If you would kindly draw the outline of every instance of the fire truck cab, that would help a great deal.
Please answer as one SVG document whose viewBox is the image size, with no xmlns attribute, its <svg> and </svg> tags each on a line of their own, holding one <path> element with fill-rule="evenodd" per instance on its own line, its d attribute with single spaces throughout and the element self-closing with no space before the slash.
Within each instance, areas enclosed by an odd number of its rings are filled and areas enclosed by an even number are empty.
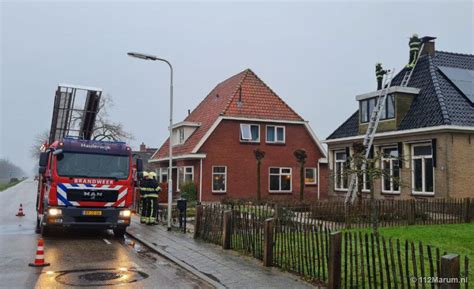
<svg viewBox="0 0 474 289">
<path fill-rule="evenodd" d="M 113 229 L 115 236 L 123 236 L 127 227 L 130 223 L 131 212 L 129 208 L 132 204 L 134 182 L 131 149 L 123 142 L 103 142 L 65 138 L 61 141 L 56 141 L 45 151 L 41 153 L 39 166 L 40 176 L 37 198 L 37 230 L 44 234 L 54 227 L 75 227 L 105 229 Z M 142 170 L 140 160 L 137 165 L 137 170 Z"/>
</svg>

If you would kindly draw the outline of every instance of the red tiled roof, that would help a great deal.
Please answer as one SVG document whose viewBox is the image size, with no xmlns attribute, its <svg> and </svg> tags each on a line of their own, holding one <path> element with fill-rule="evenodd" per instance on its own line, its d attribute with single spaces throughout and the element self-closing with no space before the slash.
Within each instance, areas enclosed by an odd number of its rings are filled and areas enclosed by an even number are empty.
<svg viewBox="0 0 474 289">
<path fill-rule="evenodd" d="M 185 121 L 201 123 L 200 125 L 192 135 L 188 138 L 184 144 L 173 147 L 173 155 L 190 154 L 199 142 L 209 130 L 219 116 L 225 116 L 279 120 L 302 121 L 304 120 L 295 112 L 275 93 L 251 70 L 248 69 L 237 74 L 218 84 L 196 108 L 186 117 Z M 166 140 L 154 156 L 153 159 L 165 158 L 168 156 L 169 140 Z M 243 105 L 238 105 L 239 99 Z"/>
</svg>

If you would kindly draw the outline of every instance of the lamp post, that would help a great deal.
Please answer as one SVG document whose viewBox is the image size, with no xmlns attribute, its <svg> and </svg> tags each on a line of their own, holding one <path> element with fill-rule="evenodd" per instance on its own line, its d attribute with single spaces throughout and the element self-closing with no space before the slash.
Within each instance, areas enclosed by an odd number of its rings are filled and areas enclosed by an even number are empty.
<svg viewBox="0 0 474 289">
<path fill-rule="evenodd" d="M 172 176 L 172 137 L 173 115 L 173 68 L 170 62 L 165 59 L 157 57 L 152 55 L 134 52 L 128 52 L 127 54 L 132 57 L 138 58 L 144 60 L 160 61 L 164 62 L 169 66 L 170 70 L 170 100 L 169 123 L 169 161 L 168 184 L 168 208 L 167 223 L 167 227 L 168 231 L 171 230 L 172 202 L 172 183 L 173 185 Z"/>
</svg>

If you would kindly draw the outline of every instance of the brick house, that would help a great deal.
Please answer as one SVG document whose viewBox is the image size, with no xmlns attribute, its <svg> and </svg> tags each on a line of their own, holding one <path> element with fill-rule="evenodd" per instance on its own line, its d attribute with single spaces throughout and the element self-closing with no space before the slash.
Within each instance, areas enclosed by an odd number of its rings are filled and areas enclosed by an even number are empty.
<svg viewBox="0 0 474 289">
<path fill-rule="evenodd" d="M 261 198 L 298 198 L 300 174 L 299 166 L 293 154 L 296 149 L 305 149 L 308 156 L 305 168 L 305 199 L 314 199 L 326 197 L 326 153 L 307 122 L 296 113 L 253 72 L 248 69 L 218 84 L 196 108 L 181 122 L 173 125 L 173 192 L 179 191 L 183 182 L 192 181 L 196 184 L 199 201 L 219 201 L 223 199 L 255 199 L 257 188 L 257 166 L 253 150 L 258 148 L 266 153 L 261 165 Z M 150 163 L 154 164 L 160 181 L 167 182 L 169 138 L 152 156 Z"/>
<path fill-rule="evenodd" d="M 405 67 L 394 77 L 374 141 L 374 151 L 383 155 L 382 161 L 377 165 L 401 181 L 401 187 L 389 177 L 374 181 L 374 193 L 380 198 L 445 197 L 474 197 L 474 179 L 472 174 L 474 170 L 474 108 L 473 101 L 474 55 L 435 51 L 434 37 L 423 37 L 424 46 L 407 86 L 402 86 L 402 81 L 409 68 Z M 343 171 L 347 165 L 346 158 L 354 153 L 353 144 L 362 142 L 378 91 L 374 91 L 356 96 L 359 109 L 342 124 L 327 138 L 329 167 L 329 195 L 333 197 L 343 197 L 347 191 L 348 181 L 344 176 Z M 368 184 L 363 183 L 364 191 L 369 192 Z"/>
</svg>

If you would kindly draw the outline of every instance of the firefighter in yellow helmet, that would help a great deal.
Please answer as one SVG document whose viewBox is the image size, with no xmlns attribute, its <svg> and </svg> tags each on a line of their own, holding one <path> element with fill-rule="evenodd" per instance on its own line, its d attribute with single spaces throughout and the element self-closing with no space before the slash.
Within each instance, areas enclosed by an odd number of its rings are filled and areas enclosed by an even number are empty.
<svg viewBox="0 0 474 289">
<path fill-rule="evenodd" d="M 146 197 L 147 191 L 145 190 L 143 190 L 145 181 L 149 176 L 149 174 L 147 171 L 143 171 L 142 173 L 142 177 L 140 180 L 140 213 L 141 211 L 140 223 L 146 223 L 146 201 L 145 195 Z"/>
<path fill-rule="evenodd" d="M 419 55 L 421 46 L 421 40 L 418 36 L 418 34 L 414 34 L 410 37 L 409 42 L 410 52 L 409 59 L 409 63 L 407 64 L 407 68 L 413 68 Z"/>
<path fill-rule="evenodd" d="M 147 176 L 143 182 L 141 188 L 144 193 L 144 208 L 145 206 L 144 214 L 145 216 L 144 221 L 149 225 L 156 224 L 157 218 L 156 220 L 158 209 L 158 197 L 161 190 L 156 179 L 156 172 L 148 172 Z"/>
</svg>

